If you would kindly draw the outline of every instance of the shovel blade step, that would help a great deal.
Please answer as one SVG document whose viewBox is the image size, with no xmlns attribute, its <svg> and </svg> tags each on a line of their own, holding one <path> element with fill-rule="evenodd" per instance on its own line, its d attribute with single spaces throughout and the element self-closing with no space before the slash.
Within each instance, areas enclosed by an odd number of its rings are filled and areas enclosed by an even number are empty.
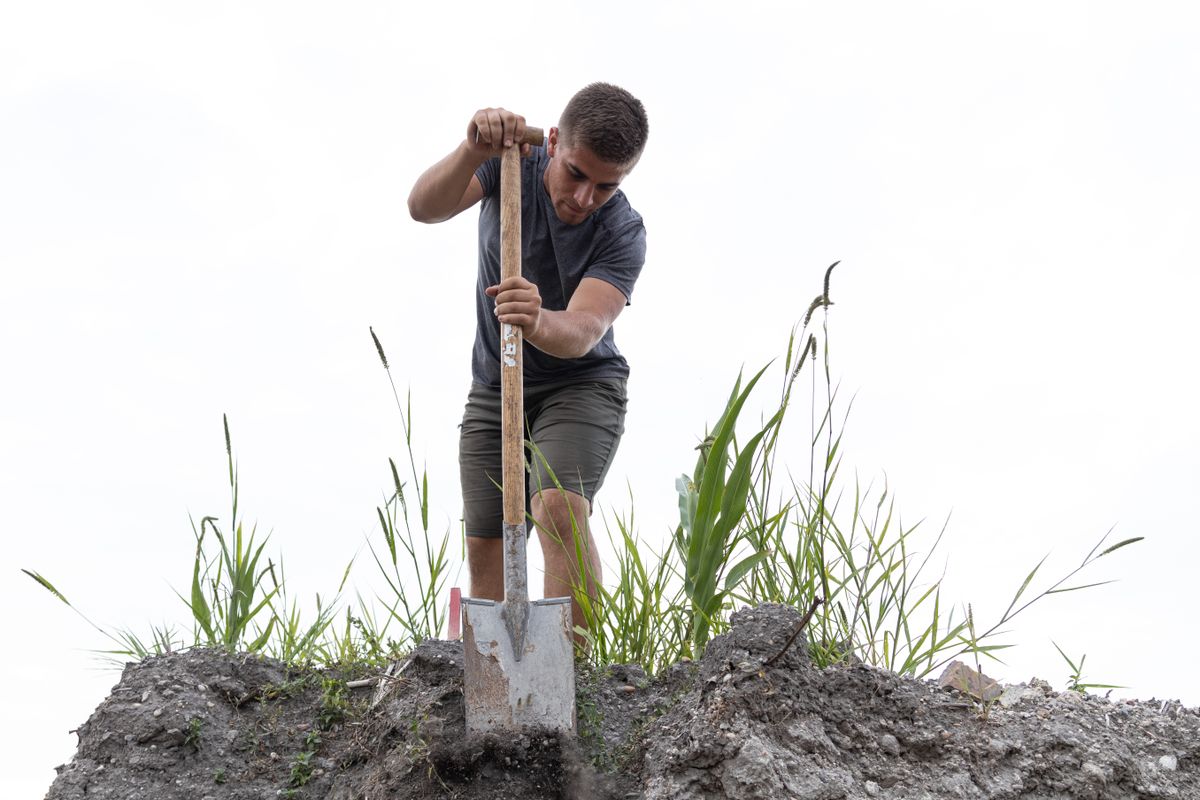
<svg viewBox="0 0 1200 800">
<path fill-rule="evenodd" d="M 574 652 L 569 598 L 556 598 L 531 602 L 523 650 L 518 661 L 503 614 L 504 603 L 470 598 L 462 598 L 462 626 L 465 656 L 464 692 L 468 733 L 482 733 L 531 727 L 567 731 L 575 730 Z"/>
</svg>

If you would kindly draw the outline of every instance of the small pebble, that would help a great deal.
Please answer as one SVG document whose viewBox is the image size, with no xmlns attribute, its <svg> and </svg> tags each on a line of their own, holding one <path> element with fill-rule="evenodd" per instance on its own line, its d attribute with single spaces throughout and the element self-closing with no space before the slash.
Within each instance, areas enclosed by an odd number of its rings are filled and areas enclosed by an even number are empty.
<svg viewBox="0 0 1200 800">
<path fill-rule="evenodd" d="M 215 708 L 215 703 L 211 701 L 208 701 L 206 705 L 210 709 Z"/>
<path fill-rule="evenodd" d="M 1159 768 L 1168 771 L 1173 771 L 1177 770 L 1178 764 L 1177 756 L 1172 755 L 1164 755 L 1158 761 Z"/>
<path fill-rule="evenodd" d="M 271 753 L 270 751 L 269 758 L 272 760 L 277 760 L 280 758 L 277 752 L 272 751 Z"/>
<path fill-rule="evenodd" d="M 1090 782 L 1102 784 L 1107 783 L 1107 777 L 1103 769 L 1099 766 L 1091 762 L 1083 762 L 1081 770 Z"/>
<path fill-rule="evenodd" d="M 879 795 L 880 789 L 880 785 L 873 781 L 865 781 L 864 788 L 867 795 L 871 797 L 875 797 Z"/>
<path fill-rule="evenodd" d="M 160 717 L 163 713 L 163 708 L 160 707 L 155 710 L 152 715 L 156 718 Z"/>
<path fill-rule="evenodd" d="M 206 685 L 202 683 L 197 685 L 197 690 L 201 692 L 205 692 L 207 691 L 207 687 Z"/>
<path fill-rule="evenodd" d="M 636 692 L 636 687 L 629 685 L 624 685 L 619 690 L 627 694 Z"/>
<path fill-rule="evenodd" d="M 891 734 L 883 734 L 879 739 L 878 743 L 881 750 L 886 753 L 894 756 L 899 754 L 900 750 L 900 746 L 896 737 Z"/>
<path fill-rule="evenodd" d="M 141 698 L 141 703 L 147 702 L 151 694 L 149 690 L 147 690 L 142 693 Z"/>
</svg>

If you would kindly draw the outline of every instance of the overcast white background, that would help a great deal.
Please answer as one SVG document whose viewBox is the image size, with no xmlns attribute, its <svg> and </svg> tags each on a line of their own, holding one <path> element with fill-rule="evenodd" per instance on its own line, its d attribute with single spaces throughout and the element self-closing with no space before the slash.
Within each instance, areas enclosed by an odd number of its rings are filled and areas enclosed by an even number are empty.
<svg viewBox="0 0 1200 800">
<path fill-rule="evenodd" d="M 844 474 L 889 483 L 906 526 L 924 518 L 928 544 L 947 516 L 945 601 L 972 602 L 980 620 L 995 619 L 1032 565 L 1049 552 L 1046 577 L 1063 575 L 1114 524 L 1114 538 L 1145 536 L 1145 542 L 1103 560 L 1087 578 L 1119 583 L 1043 602 L 1013 624 L 1007 663 L 987 670 L 1007 682 L 1041 676 L 1062 689 L 1067 671 L 1050 640 L 1087 659 L 1087 678 L 1131 686 L 1116 695 L 1200 701 L 1194 681 L 1200 402 L 1195 373 L 1200 158 L 1198 13 L 1191 3 L 596 3 L 487 8 L 478 4 L 9 3 L 0 12 L 0 464 L 6 724 L 0 728 L 5 797 L 40 797 L 76 744 L 71 734 L 119 679 L 90 653 L 107 642 L 18 570 L 38 569 L 97 622 L 136 629 L 183 620 L 193 542 L 187 514 L 229 516 L 221 415 L 228 412 L 241 471 L 242 508 L 283 556 L 294 594 L 330 594 L 373 528 L 391 457 L 403 456 L 400 420 L 367 330 L 375 326 L 402 390 L 411 386 L 417 453 L 430 469 L 434 530 L 460 530 L 455 443 L 473 339 L 474 211 L 439 227 L 411 222 L 404 203 L 414 178 L 457 144 L 474 109 L 499 103 L 548 128 L 571 93 L 593 79 L 620 83 L 645 101 L 652 125 L 648 151 L 624 188 L 649 228 L 649 260 L 616 335 L 633 368 L 627 435 L 598 506 L 605 515 L 635 507 L 641 536 L 657 545 L 677 520 L 673 478 L 693 466 L 697 441 L 719 412 L 736 373 L 778 356 L 833 260 L 832 365 L 846 397 L 856 396 L 844 443 Z M 783 461 L 807 469 L 807 451 L 796 447 Z M 803 404 L 788 424 L 804 432 Z"/>
</svg>

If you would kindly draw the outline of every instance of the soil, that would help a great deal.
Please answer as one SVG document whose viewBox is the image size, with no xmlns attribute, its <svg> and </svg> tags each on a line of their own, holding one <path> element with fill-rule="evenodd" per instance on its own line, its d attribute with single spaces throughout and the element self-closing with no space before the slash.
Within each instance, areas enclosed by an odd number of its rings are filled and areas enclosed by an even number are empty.
<svg viewBox="0 0 1200 800">
<path fill-rule="evenodd" d="M 779 655 L 801 616 L 791 607 L 765 606 L 735 613 L 731 631 L 713 640 L 701 662 L 680 664 L 649 681 L 639 667 L 615 665 L 600 672 L 581 667 L 577 675 L 577 736 L 531 731 L 499 738 L 469 738 L 464 723 L 461 642 L 426 641 L 376 685 L 350 689 L 345 681 L 363 676 L 292 670 L 269 659 L 197 649 L 127 665 L 118 686 L 78 731 L 79 751 L 53 782 L 47 800 L 183 800 L 243 800 L 278 797 L 371 800 L 398 798 L 488 798 L 492 800 L 555 798 L 726 798 L 730 800 L 870 798 L 1200 798 L 1200 710 L 1160 701 L 1115 701 L 1074 692 L 1056 693 L 1042 680 L 973 694 L 862 665 L 816 669 L 809 664 L 802 636 Z"/>
</svg>

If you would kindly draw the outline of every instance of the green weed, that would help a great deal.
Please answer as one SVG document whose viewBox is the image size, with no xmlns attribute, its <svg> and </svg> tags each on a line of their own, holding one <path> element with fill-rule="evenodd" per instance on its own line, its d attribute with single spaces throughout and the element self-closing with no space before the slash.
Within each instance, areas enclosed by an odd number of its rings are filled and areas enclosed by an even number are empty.
<svg viewBox="0 0 1200 800">
<path fill-rule="evenodd" d="M 402 405 L 382 343 L 371 328 L 371 336 L 387 376 L 403 427 L 411 482 L 409 493 L 415 497 L 420 523 L 420 532 L 414 532 L 406 490 L 407 484 L 402 481 L 394 460 L 389 459 L 393 490 L 376 512 L 386 547 L 386 559 L 371 545 L 371 553 L 395 600 L 382 599 L 389 618 L 381 627 L 371 626 L 371 635 L 376 641 L 385 637 L 388 623 L 393 620 L 401 626 L 403 638 L 413 644 L 438 636 L 443 629 L 446 611 L 444 592 L 449 575 L 448 547 L 449 531 L 445 532 L 436 543 L 429 534 L 429 475 L 424 468 L 418 471 L 412 445 L 411 394 Z M 373 615 L 363 613 L 360 619 L 374 622 Z"/>
<path fill-rule="evenodd" d="M 183 743 L 185 746 L 189 746 L 195 749 L 198 748 L 202 737 L 203 721 L 200 717 L 193 717 L 189 719 L 188 726 Z"/>
<path fill-rule="evenodd" d="M 1053 645 L 1070 669 L 1070 673 L 1067 680 L 1067 690 L 1082 694 L 1086 694 L 1089 689 L 1114 689 L 1127 687 L 1119 685 L 1101 683 L 1083 682 L 1083 669 L 1086 658 L 1086 654 L 1080 657 L 1078 663 L 1068 656 L 1057 643 L 1052 641 Z"/>
<path fill-rule="evenodd" d="M 321 679 L 321 701 L 318 721 L 320 730 L 328 730 L 345 719 L 350 709 L 347 686 L 345 681 L 336 677 L 326 676 Z"/>
</svg>

